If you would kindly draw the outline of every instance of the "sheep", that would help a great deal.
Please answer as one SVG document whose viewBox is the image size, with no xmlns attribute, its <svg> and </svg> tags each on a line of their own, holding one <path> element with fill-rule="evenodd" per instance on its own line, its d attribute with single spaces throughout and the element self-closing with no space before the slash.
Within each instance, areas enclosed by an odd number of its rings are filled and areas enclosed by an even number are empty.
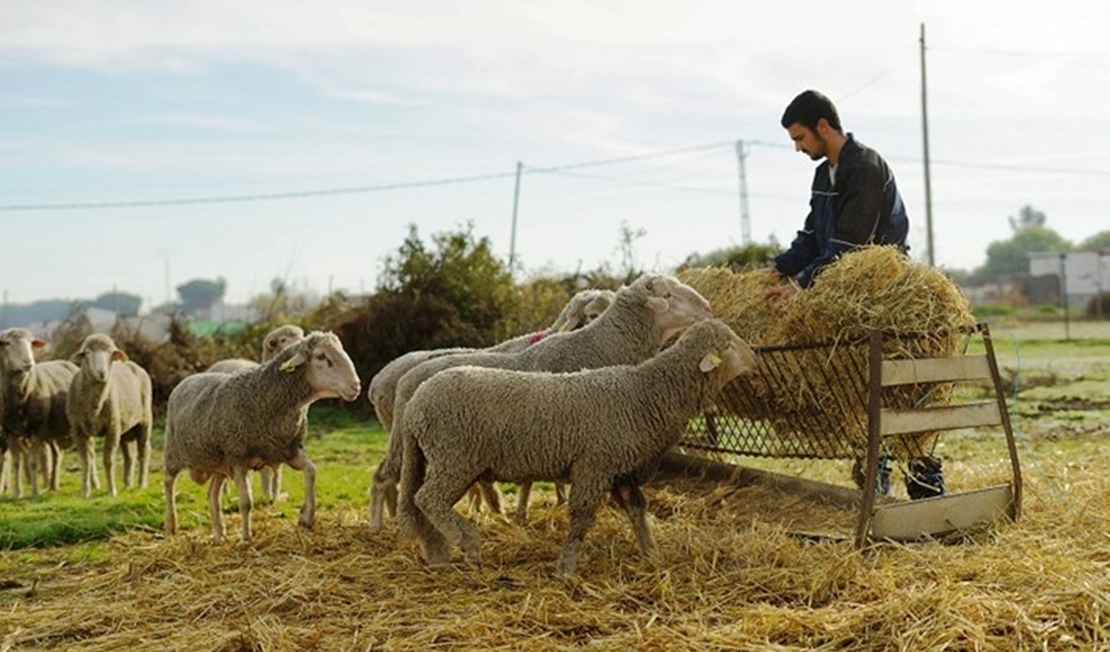
<svg viewBox="0 0 1110 652">
<path fill-rule="evenodd" d="M 171 392 L 168 402 L 164 450 L 165 532 L 176 533 L 176 502 L 174 490 L 177 474 L 185 468 L 199 485 L 209 481 L 208 500 L 214 539 L 217 543 L 224 541 L 224 527 L 220 505 L 220 491 L 227 477 L 232 477 L 237 487 L 239 509 L 242 519 L 241 540 L 251 540 L 250 515 L 252 504 L 247 471 L 282 462 L 304 473 L 305 497 L 298 524 L 309 529 L 314 525 L 316 469 L 303 448 L 307 406 L 320 399 L 336 397 L 353 402 L 362 391 L 355 367 L 335 333 L 315 331 L 278 353 L 276 357 L 254 369 L 232 374 L 203 372 L 185 378 Z"/>
<path fill-rule="evenodd" d="M 592 322 L 606 310 L 612 302 L 615 292 L 603 289 L 585 289 L 574 294 L 548 329 L 516 337 L 489 348 L 480 350 L 499 352 L 518 352 L 538 342 L 553 332 L 573 331 Z M 382 426 L 388 434 L 392 428 L 396 385 L 403 375 L 422 362 L 448 355 L 478 351 L 470 348 L 448 348 L 444 349 L 411 351 L 393 360 L 384 367 L 371 379 L 368 390 L 368 397 Z M 371 484 L 369 522 L 371 532 L 379 532 L 382 527 L 383 506 L 392 516 L 396 510 L 396 481 Z M 478 488 L 493 511 L 500 513 L 500 496 L 491 483 L 479 483 Z M 526 505 L 530 489 L 530 485 L 521 488 L 517 505 Z M 476 505 L 479 499 L 472 495 L 472 503 Z"/>
<path fill-rule="evenodd" d="M 264 337 L 261 349 L 260 361 L 265 363 L 291 343 L 298 341 L 304 337 L 304 330 L 298 325 L 283 325 L 272 330 Z M 253 368 L 259 364 L 252 360 L 241 358 L 232 358 L 214 362 L 206 371 L 224 373 L 234 373 Z"/>
<path fill-rule="evenodd" d="M 89 497 L 92 485 L 97 485 L 93 437 L 104 437 L 103 459 L 110 496 L 117 496 L 114 459 L 116 449 L 123 443 L 124 487 L 133 487 L 135 478 L 135 460 L 131 450 L 133 445 L 137 453 L 139 468 L 139 486 L 144 489 L 148 486 L 152 416 L 152 382 L 148 373 L 118 348 L 110 336 L 102 334 L 88 335 L 71 359 L 80 366 L 71 383 L 66 402 L 66 413 L 82 467 L 82 497 Z"/>
<path fill-rule="evenodd" d="M 267 362 L 289 345 L 304 338 L 304 331 L 300 326 L 289 324 L 272 329 L 264 338 L 261 349 L 260 359 L 262 363 Z M 281 475 L 281 464 L 265 466 L 260 470 L 260 481 L 264 497 L 272 502 L 276 502 L 280 499 Z M 259 363 L 243 358 L 234 358 L 218 361 L 210 366 L 208 372 L 235 373 L 256 367 Z"/>
<path fill-rule="evenodd" d="M 403 441 L 396 431 L 407 400 L 424 380 L 447 368 L 465 365 L 532 371 L 568 372 L 620 364 L 635 364 L 652 356 L 671 338 L 697 322 L 712 316 L 708 302 L 692 288 L 672 276 L 660 275 L 644 275 L 615 293 L 610 307 L 589 325 L 575 331 L 552 334 L 537 344 L 518 353 L 480 352 L 460 354 L 430 360 L 411 369 L 398 382 L 394 398 L 394 427 L 387 450 L 375 472 L 371 492 L 373 510 L 377 494 L 395 486 L 400 477 Z M 518 510 L 517 522 L 526 522 L 526 512 Z"/>
<path fill-rule="evenodd" d="M 46 475 L 45 484 L 52 490 L 57 490 L 62 464 L 62 454 L 72 443 L 65 407 L 70 383 L 78 367 L 68 360 L 55 360 L 36 363 L 33 350 L 45 347 L 45 342 L 24 328 L 10 328 L 0 331 L 0 425 L 5 434 L 12 461 L 8 480 L 14 497 L 22 496 L 22 475 L 27 474 L 33 495 L 38 495 L 37 471 L 40 466 Z"/>
<path fill-rule="evenodd" d="M 444 370 L 422 383 L 408 402 L 397 423 L 405 439 L 398 519 L 405 533 L 418 538 L 428 565 L 448 563 L 448 545 L 460 547 L 469 563 L 480 563 L 479 535 L 472 525 L 452 508 L 477 477 L 513 482 L 569 480 L 570 529 L 556 567 L 557 576 L 574 576 L 583 539 L 593 523 L 600 501 L 610 492 L 627 514 L 642 554 L 651 555 L 657 548 L 645 513 L 646 501 L 632 479 L 640 468 L 654 464 L 682 435 L 687 423 L 731 380 L 755 367 L 754 351 L 721 320 L 708 319 L 691 326 L 672 346 L 637 365 L 620 365 L 569 373 L 543 373 L 465 366 Z M 629 490 L 640 500 L 629 500 Z"/>
</svg>

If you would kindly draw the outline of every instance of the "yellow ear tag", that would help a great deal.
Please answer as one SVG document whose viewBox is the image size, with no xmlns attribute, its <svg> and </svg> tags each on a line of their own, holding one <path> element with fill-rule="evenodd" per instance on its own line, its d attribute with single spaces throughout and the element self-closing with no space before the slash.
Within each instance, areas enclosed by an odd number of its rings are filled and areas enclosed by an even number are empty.
<svg viewBox="0 0 1110 652">
<path fill-rule="evenodd" d="M 720 366 L 723 360 L 718 354 L 711 352 L 706 355 L 701 361 L 699 365 L 699 370 L 706 373 Z"/>
<path fill-rule="evenodd" d="M 285 372 L 291 372 L 295 370 L 296 366 L 292 358 L 281 364 L 280 369 Z"/>
</svg>

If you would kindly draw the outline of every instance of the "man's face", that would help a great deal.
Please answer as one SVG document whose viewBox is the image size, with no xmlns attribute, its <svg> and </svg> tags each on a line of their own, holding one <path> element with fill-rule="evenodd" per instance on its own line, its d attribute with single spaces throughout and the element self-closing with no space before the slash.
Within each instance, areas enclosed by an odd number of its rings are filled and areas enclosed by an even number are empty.
<svg viewBox="0 0 1110 652">
<path fill-rule="evenodd" d="M 795 145 L 795 150 L 807 154 L 812 160 L 816 161 L 824 158 L 827 154 L 827 148 L 825 139 L 818 133 L 798 123 L 794 123 L 787 128 L 789 136 Z"/>
</svg>

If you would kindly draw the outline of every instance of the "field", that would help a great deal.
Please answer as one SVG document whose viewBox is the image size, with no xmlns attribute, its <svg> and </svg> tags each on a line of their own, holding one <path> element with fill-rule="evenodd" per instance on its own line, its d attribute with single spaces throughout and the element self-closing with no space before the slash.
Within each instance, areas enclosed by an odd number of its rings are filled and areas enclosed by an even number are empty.
<svg viewBox="0 0 1110 652">
<path fill-rule="evenodd" d="M 163 537 L 160 459 L 156 453 L 150 488 L 81 500 L 73 455 L 59 493 L 0 502 L 0 652 L 32 650 L 509 650 L 1110 650 L 1110 324 L 1071 323 L 1071 342 L 1058 323 L 993 326 L 1026 480 L 1023 518 L 945 540 L 907 544 L 880 543 L 859 553 L 840 535 L 853 513 L 764 488 L 681 478 L 662 479 L 647 489 L 660 555 L 642 559 L 623 515 L 606 507 L 586 540 L 576 580 L 562 581 L 551 576 L 568 520 L 547 486 L 535 492 L 526 529 L 485 513 L 474 516 L 482 533 L 483 565 L 427 569 L 390 519 L 383 534 L 371 535 L 366 528 L 367 486 L 386 439 L 378 426 L 328 408 L 314 409 L 308 451 L 318 468 L 318 525 L 310 532 L 295 526 L 303 482 L 287 468 L 283 486 L 290 496 L 276 505 L 255 505 L 255 541 L 239 543 L 233 496 L 225 498 L 230 541 L 213 545 L 202 491 L 183 474 L 178 480 L 180 534 Z M 993 482 L 1007 464 L 997 432 L 959 431 L 940 440 L 951 490 Z M 849 485 L 847 463 L 739 459 L 734 462 Z"/>
</svg>

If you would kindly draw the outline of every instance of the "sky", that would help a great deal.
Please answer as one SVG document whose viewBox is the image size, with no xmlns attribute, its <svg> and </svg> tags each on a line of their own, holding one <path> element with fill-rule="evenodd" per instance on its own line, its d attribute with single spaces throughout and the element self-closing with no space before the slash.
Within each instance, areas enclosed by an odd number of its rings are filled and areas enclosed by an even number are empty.
<svg viewBox="0 0 1110 652">
<path fill-rule="evenodd" d="M 1076 243 L 1110 227 L 1110 54 L 1104 31 L 1110 6 L 1100 2 L 863 1 L 770 3 L 698 0 L 608 0 L 421 2 L 210 0 L 154 3 L 134 0 L 4 0 L 0 5 L 0 288 L 7 303 L 90 298 L 115 290 L 143 296 L 145 310 L 177 297 L 175 287 L 192 279 L 226 279 L 228 302 L 239 303 L 268 290 L 273 278 L 304 291 L 373 292 L 387 256 L 395 255 L 413 226 L 429 246 L 433 235 L 470 229 L 523 279 L 601 267 L 622 271 L 622 234 L 629 235 L 636 268 L 667 273 L 690 255 L 748 242 L 788 244 L 804 221 L 814 163 L 793 148 L 779 122 L 784 106 L 801 90 L 816 88 L 836 101 L 845 129 L 889 160 L 909 211 L 911 255 L 927 262 L 930 221 L 936 266 L 970 270 L 984 264 L 987 245 L 1012 236 L 1008 219 L 1027 205 L 1046 214 L 1046 225 Z M 921 40 L 924 24 L 930 195 L 926 197 Z"/>
</svg>

